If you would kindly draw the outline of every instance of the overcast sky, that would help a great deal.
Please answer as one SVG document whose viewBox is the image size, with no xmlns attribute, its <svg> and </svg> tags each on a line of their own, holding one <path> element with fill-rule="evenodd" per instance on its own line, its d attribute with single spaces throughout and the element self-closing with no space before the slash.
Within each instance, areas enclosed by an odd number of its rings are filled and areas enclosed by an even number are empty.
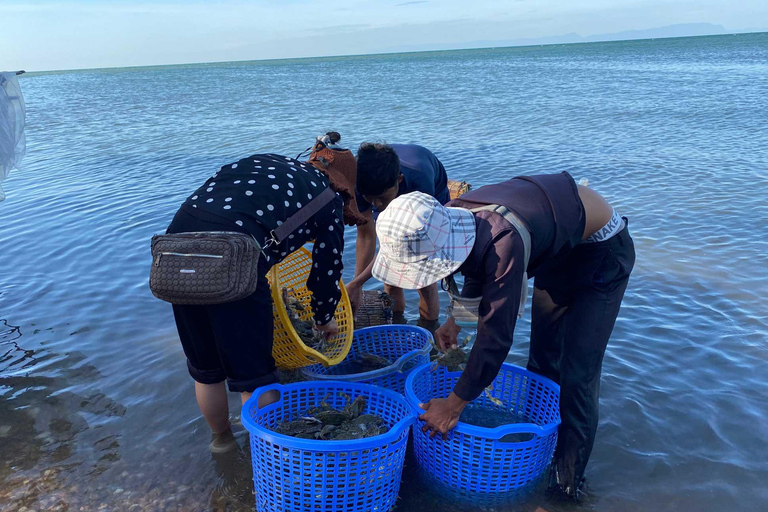
<svg viewBox="0 0 768 512">
<path fill-rule="evenodd" d="M 457 47 L 479 41 L 515 40 L 577 33 L 584 36 L 650 28 L 682 23 L 710 23 L 722 25 L 729 31 L 768 29 L 768 0 L 399 0 L 250 0 L 162 0 L 148 1 L 96 0 L 70 1 L 0 0 L 0 70 L 44 70 L 146 65 L 370 53 L 419 49 L 436 44 Z"/>
</svg>

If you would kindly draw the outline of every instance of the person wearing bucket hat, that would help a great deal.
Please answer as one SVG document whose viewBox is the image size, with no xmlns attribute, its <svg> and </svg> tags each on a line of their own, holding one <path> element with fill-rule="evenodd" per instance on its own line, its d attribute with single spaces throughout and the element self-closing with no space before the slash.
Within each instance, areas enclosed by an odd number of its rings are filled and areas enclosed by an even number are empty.
<svg viewBox="0 0 768 512">
<path fill-rule="evenodd" d="M 434 154 L 424 147 L 413 144 L 382 144 L 365 142 L 360 146 L 357 155 L 357 202 L 363 215 L 372 221 L 397 196 L 416 191 L 425 193 L 437 199 L 441 205 L 450 201 L 447 176 L 444 166 Z M 355 310 L 359 303 L 363 285 L 371 278 L 371 272 L 376 246 L 376 235 L 374 223 L 370 221 L 368 225 L 358 228 L 356 242 L 356 259 L 355 278 L 346 286 Z M 418 325 L 434 332 L 439 326 L 438 320 L 439 312 L 438 287 L 434 283 L 418 290 L 420 296 Z M 402 288 L 386 285 L 385 290 L 395 301 L 393 322 L 404 323 L 405 299 Z"/>
<path fill-rule="evenodd" d="M 603 358 L 635 260 L 634 245 L 628 231 L 628 223 L 595 191 L 577 184 L 566 172 L 558 174 L 520 177 L 471 191 L 444 206 L 426 194 L 412 193 L 395 198 L 377 220 L 376 229 L 380 246 L 372 271 L 374 277 L 386 283 L 405 288 L 420 288 L 460 273 L 465 277 L 461 297 L 480 298 L 477 314 L 477 335 L 465 369 L 449 397 L 433 399 L 422 407 L 423 430 L 444 435 L 455 427 L 465 405 L 480 395 L 493 382 L 512 345 L 514 328 L 527 294 L 527 276 L 534 277 L 530 348 L 528 369 L 553 380 L 561 386 L 560 411 L 562 420 L 549 484 L 572 497 L 578 497 L 597 428 L 599 384 Z M 460 328 L 452 317 L 435 334 L 441 351 L 457 345 Z"/>
<path fill-rule="evenodd" d="M 456 272 L 471 252 L 476 238 L 474 217 L 468 209 L 443 207 L 435 198 L 419 192 L 413 192 L 390 203 L 390 208 L 380 215 L 376 227 L 380 243 L 380 250 L 372 269 L 373 276 L 382 282 L 405 289 L 419 289 L 438 282 L 443 278 Z"/>
</svg>

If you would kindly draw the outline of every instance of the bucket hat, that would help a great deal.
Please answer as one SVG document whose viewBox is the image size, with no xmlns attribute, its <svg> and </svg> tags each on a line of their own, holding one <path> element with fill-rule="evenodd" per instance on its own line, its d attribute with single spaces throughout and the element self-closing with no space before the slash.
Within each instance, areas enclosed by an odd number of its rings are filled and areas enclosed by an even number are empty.
<svg viewBox="0 0 768 512">
<path fill-rule="evenodd" d="M 376 230 L 380 246 L 372 271 L 374 277 L 384 283 L 406 289 L 421 289 L 456 272 L 472 251 L 476 236 L 474 215 L 468 209 L 444 207 L 434 198 L 418 191 L 399 196 L 378 216 Z"/>
</svg>

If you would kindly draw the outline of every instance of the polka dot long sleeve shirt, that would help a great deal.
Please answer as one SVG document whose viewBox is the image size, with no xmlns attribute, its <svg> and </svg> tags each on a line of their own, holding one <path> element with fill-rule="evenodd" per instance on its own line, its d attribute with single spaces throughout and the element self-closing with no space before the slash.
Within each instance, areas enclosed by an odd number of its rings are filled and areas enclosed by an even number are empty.
<svg viewBox="0 0 768 512">
<path fill-rule="evenodd" d="M 256 154 L 223 167 L 183 203 L 182 208 L 192 215 L 211 215 L 232 223 L 233 230 L 251 233 L 264 247 L 271 232 L 330 185 L 328 178 L 312 166 L 284 156 L 273 154 Z M 277 263 L 309 241 L 315 240 L 312 256 L 312 266 L 307 285 L 312 295 L 311 305 L 317 323 L 322 326 L 331 320 L 341 295 L 339 281 L 343 268 L 342 260 L 344 243 L 343 201 L 338 193 L 333 200 L 279 244 L 274 244 L 264 251 L 263 256 L 270 266 Z"/>
</svg>

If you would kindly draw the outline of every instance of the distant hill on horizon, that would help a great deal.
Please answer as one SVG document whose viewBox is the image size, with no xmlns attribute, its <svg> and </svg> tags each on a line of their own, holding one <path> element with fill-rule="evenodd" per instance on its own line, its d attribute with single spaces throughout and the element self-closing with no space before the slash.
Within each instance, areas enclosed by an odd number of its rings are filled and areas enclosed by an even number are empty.
<svg viewBox="0 0 768 512">
<path fill-rule="evenodd" d="M 550 45 L 625 41 L 647 39 L 683 37 L 695 37 L 719 35 L 758 33 L 768 32 L 768 28 L 762 29 L 758 28 L 736 31 L 728 30 L 722 25 L 706 23 L 690 23 L 638 30 L 632 30 L 613 33 L 584 36 L 574 33 L 558 36 L 552 36 L 503 40 L 480 40 L 468 42 L 448 43 L 432 43 L 420 45 L 405 45 L 383 48 L 365 53 L 344 53 L 310 56 L 257 59 L 219 60 L 131 66 L 120 66 L 42 70 L 27 70 L 27 76 L 55 73 L 101 69 L 112 69 L 154 67 L 204 65 L 241 62 L 255 62 L 285 60 L 318 59 L 341 57 L 356 57 L 370 55 L 382 55 L 396 53 L 407 53 L 437 51 L 452 51 L 510 47 Z"/>
<path fill-rule="evenodd" d="M 646 29 L 621 31 L 621 32 L 584 36 L 574 33 L 556 36 L 548 36 L 536 38 L 526 38 L 502 40 L 480 40 L 461 43 L 440 43 L 420 45 L 405 45 L 387 48 L 386 52 L 405 52 L 439 50 L 450 50 L 498 47 L 523 46 L 620 41 L 646 39 L 719 35 L 738 33 L 760 32 L 767 29 L 758 29 L 742 31 L 729 31 L 723 25 L 708 23 L 686 23 Z"/>
</svg>

